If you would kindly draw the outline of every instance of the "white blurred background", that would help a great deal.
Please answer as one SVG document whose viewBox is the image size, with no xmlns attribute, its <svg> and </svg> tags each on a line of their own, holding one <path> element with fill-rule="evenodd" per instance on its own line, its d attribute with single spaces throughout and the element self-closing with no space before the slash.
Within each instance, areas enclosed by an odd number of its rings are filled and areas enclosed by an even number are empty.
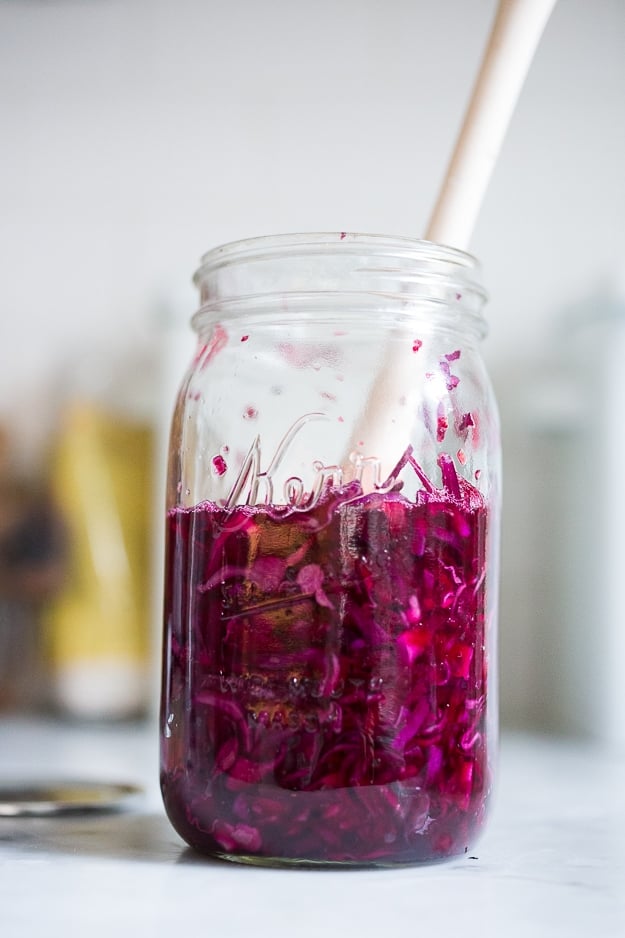
<svg viewBox="0 0 625 938">
<path fill-rule="evenodd" d="M 148 408 L 162 434 L 192 341 L 187 325 L 196 299 L 189 280 L 201 253 L 222 242 L 253 235 L 306 230 L 346 230 L 418 236 L 422 233 L 447 161 L 494 13 L 495 0 L 59 0 L 0 0 L 0 260 L 1 278 L 0 411 L 14 465 L 26 473 L 44 464 L 61 405 L 75 389 L 132 360 L 133 398 Z M 505 452 L 505 493 L 501 605 L 501 704 L 505 725 L 598 736 L 625 745 L 625 703 L 617 691 L 625 648 L 619 590 L 625 559 L 621 520 L 625 379 L 619 354 L 625 317 L 625 9 L 623 0 L 560 0 L 545 32 L 492 179 L 471 246 L 484 265 L 491 330 L 484 349 L 501 405 Z"/>
</svg>

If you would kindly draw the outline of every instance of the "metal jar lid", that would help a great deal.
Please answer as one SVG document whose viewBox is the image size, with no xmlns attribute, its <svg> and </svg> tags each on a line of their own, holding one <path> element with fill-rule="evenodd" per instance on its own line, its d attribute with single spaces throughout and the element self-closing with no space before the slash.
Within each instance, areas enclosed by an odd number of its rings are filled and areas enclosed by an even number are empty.
<svg viewBox="0 0 625 938">
<path fill-rule="evenodd" d="M 122 809 L 143 793 L 143 789 L 135 785 L 101 782 L 73 781 L 42 781 L 22 783 L 0 784 L 0 817 L 34 817 L 101 812 L 108 812 Z"/>
</svg>

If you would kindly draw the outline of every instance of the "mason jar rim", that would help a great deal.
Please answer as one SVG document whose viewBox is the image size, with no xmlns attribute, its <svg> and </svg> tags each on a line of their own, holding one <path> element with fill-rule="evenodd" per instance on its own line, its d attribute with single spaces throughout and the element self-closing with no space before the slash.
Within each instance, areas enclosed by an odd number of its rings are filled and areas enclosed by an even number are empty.
<svg viewBox="0 0 625 938">
<path fill-rule="evenodd" d="M 219 267 L 244 260 L 262 260 L 277 254 L 324 253 L 338 248 L 345 253 L 358 254 L 365 248 L 375 248 L 375 255 L 445 262 L 457 265 L 459 270 L 472 271 L 478 276 L 482 272 L 479 260 L 472 253 L 445 244 L 406 236 L 342 231 L 338 232 L 300 232 L 258 236 L 230 241 L 211 249 L 201 256 L 200 265 L 193 277 L 193 282 L 197 287 L 203 276 Z M 486 292 L 477 281 L 472 286 L 486 298 Z"/>
<path fill-rule="evenodd" d="M 451 311 L 456 324 L 460 325 L 459 315 L 466 326 L 483 338 L 487 330 L 482 308 L 488 297 L 481 280 L 481 265 L 473 254 L 447 245 L 408 237 L 346 232 L 313 232 L 262 236 L 226 243 L 205 253 L 192 281 L 200 291 L 200 305 L 190 322 L 198 333 L 224 316 L 233 319 L 253 313 L 264 318 L 270 312 L 286 315 L 313 314 L 321 309 L 344 312 L 350 307 L 378 318 L 382 314 L 407 316 L 419 304 Z"/>
</svg>

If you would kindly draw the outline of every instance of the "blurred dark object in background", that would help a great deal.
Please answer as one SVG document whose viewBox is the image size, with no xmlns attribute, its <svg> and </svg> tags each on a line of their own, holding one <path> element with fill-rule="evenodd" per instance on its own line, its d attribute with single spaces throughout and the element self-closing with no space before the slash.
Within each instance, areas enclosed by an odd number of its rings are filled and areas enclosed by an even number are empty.
<svg viewBox="0 0 625 938">
<path fill-rule="evenodd" d="M 10 439 L 6 431 L 0 430 L 0 709 L 31 709 L 44 705 L 47 695 L 47 682 L 42 639 L 42 612 L 46 604 L 58 591 L 62 583 L 65 568 L 66 542 L 63 525 L 49 492 L 42 481 L 20 477 L 12 467 Z"/>
</svg>

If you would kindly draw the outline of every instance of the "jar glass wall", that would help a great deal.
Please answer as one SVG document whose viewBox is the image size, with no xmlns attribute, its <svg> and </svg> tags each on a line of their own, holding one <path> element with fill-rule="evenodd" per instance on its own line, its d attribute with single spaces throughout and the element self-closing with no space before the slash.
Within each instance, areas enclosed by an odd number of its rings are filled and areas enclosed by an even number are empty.
<svg viewBox="0 0 625 938">
<path fill-rule="evenodd" d="M 226 858 L 266 864 L 386 865 L 435 861 L 464 853 L 482 829 L 491 788 L 497 712 L 495 652 L 499 511 L 499 438 L 496 405 L 479 351 L 484 295 L 473 257 L 426 241 L 361 235 L 323 234 L 264 238 L 228 245 L 206 255 L 196 277 L 202 304 L 193 321 L 198 334 L 198 351 L 182 385 L 173 420 L 168 487 L 164 662 L 161 723 L 162 789 L 168 815 L 182 837 L 199 850 Z"/>
</svg>

